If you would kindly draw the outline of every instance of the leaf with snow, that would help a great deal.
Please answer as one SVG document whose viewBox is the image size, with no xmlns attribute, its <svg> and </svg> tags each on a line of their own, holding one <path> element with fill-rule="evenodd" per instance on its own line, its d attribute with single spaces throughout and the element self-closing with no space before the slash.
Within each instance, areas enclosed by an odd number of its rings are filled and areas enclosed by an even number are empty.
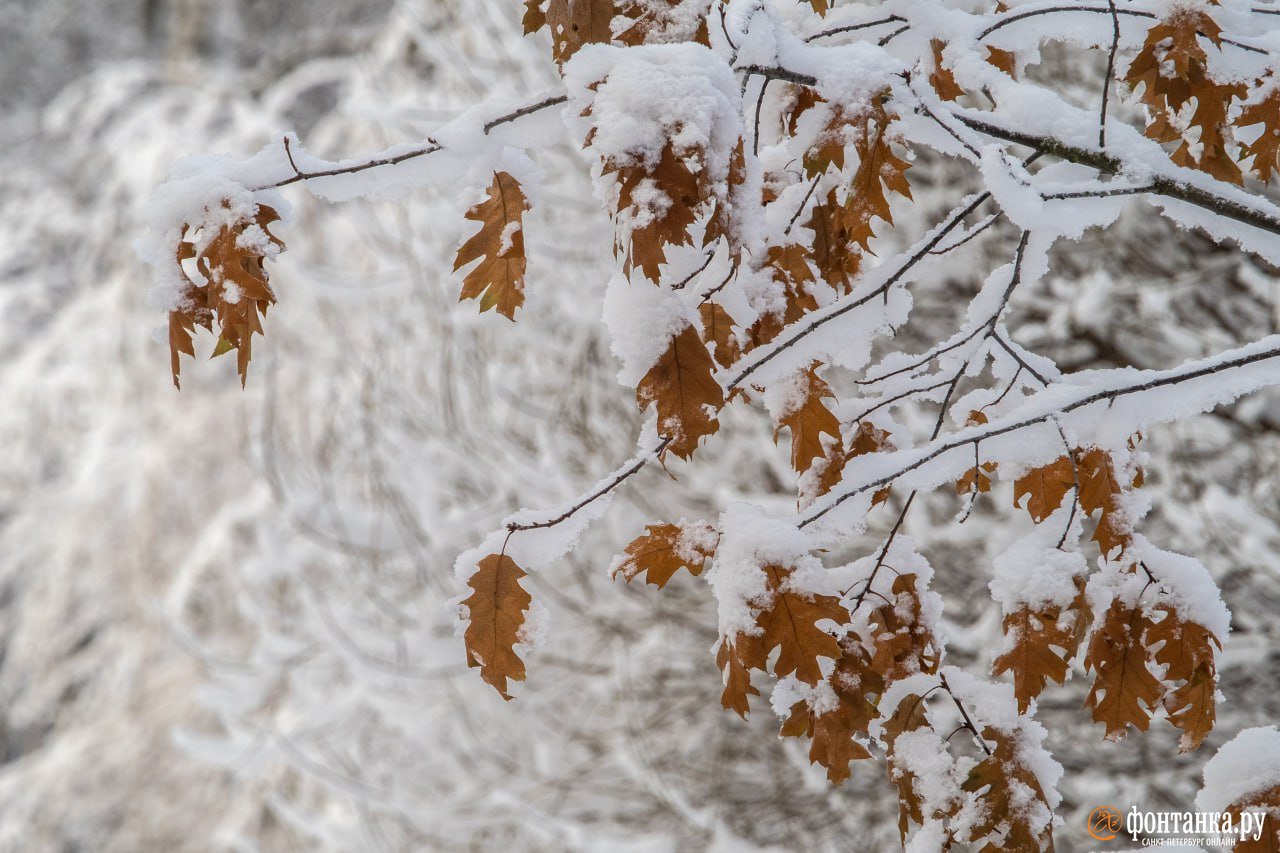
<svg viewBox="0 0 1280 853">
<path fill-rule="evenodd" d="M 523 216 L 530 206 L 519 183 L 512 175 L 504 171 L 495 173 L 485 199 L 466 212 L 466 219 L 480 223 L 480 229 L 459 248 L 453 267 L 456 271 L 474 262 L 479 261 L 465 276 L 460 299 L 479 299 L 481 312 L 494 308 L 509 319 L 514 320 L 515 311 L 524 303 L 524 281 L 527 262 L 523 234 Z"/>
</svg>

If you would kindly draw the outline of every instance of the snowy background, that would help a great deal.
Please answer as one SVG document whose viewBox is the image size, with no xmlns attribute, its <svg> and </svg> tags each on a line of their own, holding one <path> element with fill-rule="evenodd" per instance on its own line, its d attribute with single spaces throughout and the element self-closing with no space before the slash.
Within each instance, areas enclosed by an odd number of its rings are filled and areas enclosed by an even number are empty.
<svg viewBox="0 0 1280 853">
<path fill-rule="evenodd" d="M 896 804 L 879 763 L 860 762 L 846 785 L 832 790 L 798 743 L 781 743 L 763 702 L 746 724 L 719 708 L 713 600 L 685 577 L 659 594 L 609 580 L 610 558 L 650 520 L 709 516 L 739 497 L 782 508 L 794 501 L 785 447 L 774 449 L 768 417 L 737 406 L 695 466 L 644 472 L 573 555 L 529 583 L 547 611 L 547 639 L 509 706 L 466 668 L 449 604 L 460 592 L 451 564 L 515 507 L 558 505 L 628 456 L 641 416 L 623 387 L 600 320 L 603 286 L 613 265 L 608 224 L 591 194 L 584 157 L 566 146 L 541 162 L 549 177 L 537 226 L 556 240 L 531 243 L 529 300 L 518 324 L 456 304 L 458 281 L 447 273 L 469 200 L 422 193 L 401 202 L 327 206 L 301 194 L 273 280 L 279 298 L 243 392 L 229 364 L 189 362 L 181 395 L 172 389 L 146 271 L 134 254 L 147 197 L 178 157 L 195 152 L 251 153 L 291 129 L 315 155 L 334 158 L 420 138 L 447 117 L 496 93 L 533 94 L 555 79 L 543 42 L 518 38 L 519 3 L 424 0 L 348 3 L 295 0 L 19 0 L 0 14 L 0 818 L 0 850 L 817 849 L 876 851 L 896 846 Z M 1206 758 L 1238 730 L 1280 718 L 1280 624 L 1280 400 L 1260 394 L 1232 408 L 1151 433 L 1149 538 L 1207 564 L 1233 613 L 1218 728 L 1200 751 L 1181 757 L 1169 726 L 1110 745 L 1081 709 L 1085 679 L 1047 690 L 1039 705 L 1052 752 L 1065 768 L 1059 850 L 1085 850 L 1084 817 L 1094 806 L 1191 809 Z M 1276 271 L 1182 231 L 1134 203 L 1115 228 L 1056 250 L 1054 274 L 1015 301 L 1009 326 L 1067 370 L 1124 365 L 1162 368 L 1278 331 Z M 951 661 L 981 672 L 999 645 L 999 614 L 986 593 L 993 558 L 1026 529 L 1010 522 L 1008 483 L 956 526 L 957 499 L 940 492 L 907 526 L 938 572 L 933 587 L 946 598 Z M 990 265 L 979 243 L 922 282 L 905 346 L 921 349 L 932 328 L 949 329 Z M 925 159 L 914 173 L 917 208 L 898 223 L 913 234 L 949 204 L 958 175 Z M 1101 70 L 1046 54 L 1039 73 L 1090 86 Z"/>
</svg>

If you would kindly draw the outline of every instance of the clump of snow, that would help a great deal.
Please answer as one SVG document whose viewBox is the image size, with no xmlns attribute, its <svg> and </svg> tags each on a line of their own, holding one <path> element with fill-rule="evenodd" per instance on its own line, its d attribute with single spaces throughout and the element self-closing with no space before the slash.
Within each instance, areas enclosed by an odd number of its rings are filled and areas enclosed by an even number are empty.
<svg viewBox="0 0 1280 853">
<path fill-rule="evenodd" d="M 1204 784 L 1196 799 L 1196 808 L 1201 811 L 1220 812 L 1250 796 L 1280 786 L 1280 731 L 1275 725 L 1246 729 L 1222 746 L 1206 764 L 1203 771 Z"/>
<path fill-rule="evenodd" d="M 185 239 L 193 240 L 197 254 L 203 251 L 223 228 L 252 221 L 261 204 L 271 206 L 286 223 L 292 209 L 279 192 L 272 190 L 253 190 L 235 176 L 244 171 L 253 171 L 247 166 L 264 157 L 265 152 L 248 161 L 212 156 L 186 158 L 175 165 L 168 180 L 155 190 L 146 208 L 146 221 L 150 231 L 135 244 L 136 253 L 153 269 L 154 285 L 148 299 L 156 309 L 166 311 L 180 308 L 185 281 L 177 256 L 178 245 Z M 274 258 L 280 249 L 260 226 L 252 223 L 237 239 L 237 244 Z"/>
<path fill-rule="evenodd" d="M 585 139 L 590 133 L 590 147 L 601 160 L 620 166 L 642 165 L 648 172 L 655 168 L 669 143 L 679 156 L 695 155 L 701 158 L 710 180 L 720 183 L 728 177 L 730 153 L 742 135 L 739 88 L 727 63 L 711 49 L 692 43 L 621 48 L 607 45 L 589 45 L 579 50 L 565 66 L 564 74 L 570 102 L 564 115 Z"/>
<path fill-rule="evenodd" d="M 1160 549 L 1140 534 L 1135 534 L 1126 554 L 1127 559 L 1142 562 L 1159 583 L 1162 600 L 1174 606 L 1181 618 L 1195 622 L 1209 629 L 1221 642 L 1225 642 L 1230 630 L 1231 613 L 1222 600 L 1220 590 L 1203 564 L 1195 558 Z"/>
<path fill-rule="evenodd" d="M 757 633 L 756 611 L 769 595 L 768 579 L 763 567 L 772 565 L 792 568 L 788 583 L 791 588 L 799 591 L 830 594 L 832 581 L 817 559 L 810 554 L 811 542 L 791 521 L 770 516 L 758 506 L 741 501 L 728 505 L 720 518 L 720 537 L 715 564 L 705 575 L 717 600 L 720 634 L 725 637 Z"/>
<path fill-rule="evenodd" d="M 1027 535 L 1016 541 L 993 561 L 994 575 L 989 585 L 992 596 L 1006 614 L 1023 609 L 1039 609 L 1049 607 L 1068 608 L 1078 593 L 1077 580 L 1088 573 L 1088 561 L 1079 551 L 1058 549 L 1057 541 L 1064 530 L 1074 497 L 1069 494 L 1064 500 L 1064 505 L 1038 525 Z M 1072 526 L 1078 533 L 1080 512 L 1076 512 Z"/>
<path fill-rule="evenodd" d="M 647 372 L 666 352 L 672 339 L 692 322 L 689 310 L 676 292 L 641 282 L 633 284 L 623 274 L 617 274 L 609 281 L 604 302 L 604 320 L 611 333 L 611 351 L 623 362 L 617 377 L 620 383 L 629 387 L 636 387 Z"/>
</svg>

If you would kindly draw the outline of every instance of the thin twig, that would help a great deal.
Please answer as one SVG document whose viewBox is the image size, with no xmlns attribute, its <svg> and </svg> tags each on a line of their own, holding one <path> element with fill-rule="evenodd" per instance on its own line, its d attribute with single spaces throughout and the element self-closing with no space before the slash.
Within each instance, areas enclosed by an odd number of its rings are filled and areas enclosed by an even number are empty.
<svg viewBox="0 0 1280 853">
<path fill-rule="evenodd" d="M 1113 75 L 1116 55 L 1118 50 L 1120 35 L 1120 28 L 1118 12 L 1114 0 L 1108 0 L 1113 23 L 1113 37 L 1108 56 L 1101 101 L 1099 128 L 1099 148 L 1106 149 L 1106 126 L 1109 94 Z"/>
<path fill-rule="evenodd" d="M 508 532 L 524 531 L 552 527 L 558 525 L 601 497 L 612 491 L 644 467 L 647 463 L 661 454 L 673 439 L 666 436 L 656 446 L 642 455 L 608 481 L 582 498 L 570 508 L 554 518 L 539 522 L 517 523 L 513 522 L 506 525 Z"/>
<path fill-rule="evenodd" d="M 879 26 L 889 23 L 904 22 L 904 19 L 896 15 L 890 15 L 884 18 L 850 25 L 844 25 L 810 35 L 804 39 L 807 44 L 817 39 Z"/>
<path fill-rule="evenodd" d="M 279 188 L 299 182 L 320 178 L 357 173 L 378 167 L 395 165 L 442 150 L 443 146 L 428 136 L 424 145 L 393 156 L 374 158 L 350 165 L 307 172 L 300 171 L 294 163 L 287 139 L 284 145 L 295 173 L 289 178 L 255 188 L 260 190 Z M 548 108 L 568 103 L 568 95 L 556 95 L 539 100 L 490 121 L 482 127 L 486 135 L 495 128 Z"/>
<path fill-rule="evenodd" d="M 943 690 L 950 696 L 964 721 L 965 727 L 969 729 L 978 743 L 982 748 L 987 756 L 991 756 L 993 752 L 976 728 L 963 705 L 951 689 L 946 679 L 945 674 L 939 673 L 940 684 Z"/>
<path fill-rule="evenodd" d="M 936 443 L 931 440 L 932 449 L 893 472 L 835 495 L 831 502 L 820 508 L 811 510 L 797 525 L 802 528 L 815 522 L 850 498 L 867 491 L 891 484 L 907 473 L 918 469 L 946 454 L 975 442 L 986 440 L 1021 430 L 1100 402 L 1114 403 L 1119 398 L 1182 383 L 1280 357 L 1280 345 L 1267 349 L 1180 372 L 1165 372 L 1156 378 L 1122 387 L 1093 393 L 1058 407 L 1054 411 L 1006 423 L 998 423 L 967 437 Z"/>
</svg>

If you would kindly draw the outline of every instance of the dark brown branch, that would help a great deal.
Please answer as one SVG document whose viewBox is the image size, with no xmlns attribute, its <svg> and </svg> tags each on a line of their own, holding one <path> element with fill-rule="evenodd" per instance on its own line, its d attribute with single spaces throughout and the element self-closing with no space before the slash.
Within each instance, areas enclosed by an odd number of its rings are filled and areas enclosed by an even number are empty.
<svg viewBox="0 0 1280 853">
<path fill-rule="evenodd" d="M 1106 125 L 1109 95 L 1114 71 L 1114 66 L 1120 39 L 1120 28 L 1118 11 L 1115 5 L 1115 0 L 1108 0 L 1109 7 L 1113 24 L 1113 36 L 1108 55 L 1101 101 L 1099 125 L 1099 148 L 1105 149 L 1106 143 Z"/>
<path fill-rule="evenodd" d="M 952 691 L 946 679 L 945 674 L 939 673 L 940 684 L 942 688 L 950 697 L 961 715 L 964 722 L 964 727 L 968 728 L 980 746 L 989 757 L 993 754 L 991 749 L 976 728 L 963 705 Z"/>
<path fill-rule="evenodd" d="M 989 193 L 979 194 L 971 201 L 952 212 L 932 237 L 928 239 L 911 255 L 880 285 L 864 296 L 854 300 L 802 327 L 784 341 L 774 346 L 760 358 L 744 368 L 726 385 L 728 391 L 737 388 L 754 372 L 821 326 L 877 298 L 886 292 L 920 261 L 969 215 L 990 197 Z"/>
<path fill-rule="evenodd" d="M 690 282 L 704 271 L 708 267 L 715 256 L 715 251 L 707 252 L 703 262 L 693 271 L 682 280 L 670 286 L 671 290 L 680 290 L 687 286 Z"/>
<path fill-rule="evenodd" d="M 813 34 L 803 39 L 807 44 L 817 39 L 870 28 L 896 22 L 906 22 L 899 16 L 893 14 L 883 18 L 856 24 L 840 26 Z"/>
<path fill-rule="evenodd" d="M 442 146 L 429 136 L 424 145 L 390 157 L 375 158 L 351 165 L 307 172 L 299 170 L 294 162 L 286 140 L 285 149 L 294 170 L 294 174 L 288 178 L 255 189 L 274 189 L 313 179 L 357 173 L 384 166 L 395 165 L 442 150 Z M 556 95 L 536 102 L 494 119 L 485 124 L 483 130 L 486 135 L 497 127 L 514 121 L 544 109 L 564 104 L 568 100 L 567 95 Z"/>
<path fill-rule="evenodd" d="M 946 254 L 959 248 L 975 239 L 997 222 L 1003 216 L 1003 211 L 997 211 L 986 218 L 963 237 L 956 242 L 944 248 L 931 250 L 930 255 L 939 255 Z"/>
<path fill-rule="evenodd" d="M 956 113 L 955 118 L 970 128 L 988 136 L 1032 148 L 1039 152 L 1091 167 L 1109 174 L 1118 174 L 1125 165 L 1122 161 L 1101 151 L 1075 146 L 1058 139 L 1001 126 L 973 116 Z M 1191 185 L 1166 176 L 1158 175 L 1153 177 L 1148 192 L 1188 203 L 1222 216 L 1274 234 L 1280 234 L 1280 218 L 1214 192 Z"/>
<path fill-rule="evenodd" d="M 1046 386 L 1050 384 L 1048 380 L 1031 366 L 1016 350 L 1015 347 L 1005 340 L 1003 336 L 997 330 L 993 335 L 993 339 L 1012 357 L 1019 366 L 1020 369 L 1024 369 L 1032 375 L 1042 386 Z"/>
<path fill-rule="evenodd" d="M 1109 5 L 1105 7 L 1086 7 L 1075 5 L 1068 5 L 1029 10 L 1013 13 L 982 31 L 977 37 L 979 41 L 985 40 L 988 36 L 1002 28 L 1018 21 L 1042 15 L 1066 12 L 1080 12 L 1112 15 L 1114 20 L 1121 15 L 1158 20 L 1158 16 L 1151 12 L 1129 9 L 1115 8 L 1113 0 L 1109 0 Z M 1249 52 L 1261 54 L 1269 54 L 1270 50 L 1226 37 L 1219 36 L 1216 40 L 1224 44 Z M 1200 37 L 1208 37 L 1205 33 L 1199 32 Z"/>
<path fill-rule="evenodd" d="M 519 523 L 509 523 L 506 527 L 509 533 L 553 527 L 563 522 L 596 500 L 612 491 L 643 468 L 647 463 L 661 454 L 673 439 L 665 437 L 654 448 L 642 455 L 606 483 L 585 496 L 570 508 L 554 518 L 539 522 Z"/>
<path fill-rule="evenodd" d="M 810 525 L 847 500 L 866 491 L 890 485 L 902 476 L 920 468 L 950 452 L 968 445 L 1018 431 L 1099 402 L 1115 400 L 1125 396 L 1175 385 L 1267 360 L 1280 357 L 1280 345 L 1269 349 L 1220 362 L 1216 362 L 1181 373 L 1175 372 L 1129 386 L 1093 393 L 1047 413 L 1004 424 L 996 423 L 987 429 L 965 438 L 953 439 L 936 445 L 933 449 L 894 472 L 840 494 L 828 505 L 809 514 L 798 523 L 801 528 Z"/>
</svg>

